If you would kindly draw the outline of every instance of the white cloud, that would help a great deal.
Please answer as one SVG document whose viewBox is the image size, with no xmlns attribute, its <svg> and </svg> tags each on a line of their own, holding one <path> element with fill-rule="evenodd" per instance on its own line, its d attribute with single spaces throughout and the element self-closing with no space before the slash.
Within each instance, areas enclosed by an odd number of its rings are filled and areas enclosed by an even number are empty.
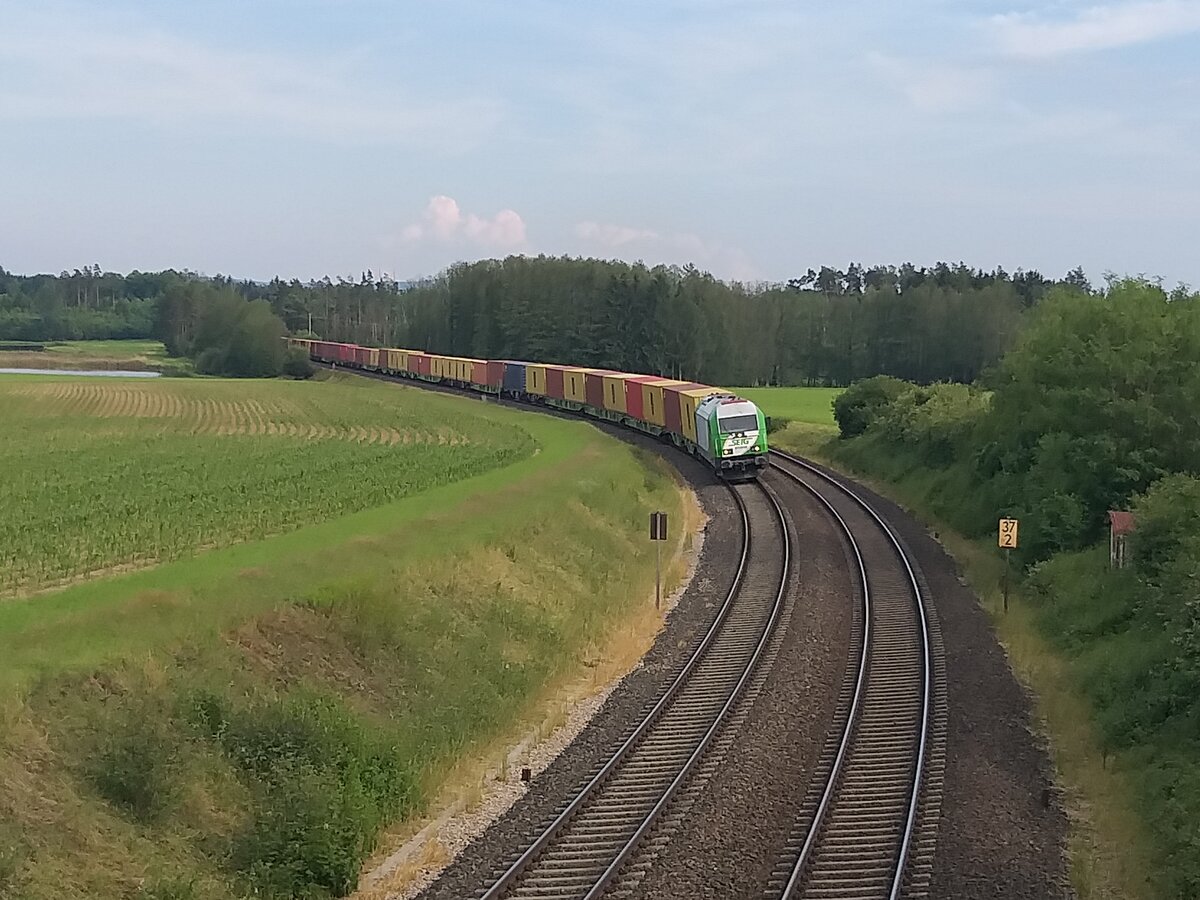
<svg viewBox="0 0 1200 900">
<path fill-rule="evenodd" d="M 1200 29 L 1200 3 L 1195 0 L 1147 0 L 1149 1 L 1086 8 L 1070 20 L 1048 21 L 1031 14 L 1009 14 L 994 16 L 989 20 L 1000 49 L 1011 56 L 1040 59 L 1053 58 L 1074 53 L 1102 50 L 1138 44 L 1189 33 Z"/>
<path fill-rule="evenodd" d="M 627 226 L 597 223 L 592 221 L 584 221 L 575 225 L 573 229 L 576 236 L 599 245 L 612 248 L 617 248 L 635 241 L 657 240 L 661 237 L 657 232 L 647 229 L 640 229 Z"/>
<path fill-rule="evenodd" d="M 884 78 L 891 87 L 899 92 L 918 110 L 934 113 L 951 112 L 974 107 L 987 99 L 993 89 L 993 76 L 984 69 L 966 67 L 947 63 L 928 63 L 898 58 L 879 53 L 870 53 L 866 59 Z"/>
<path fill-rule="evenodd" d="M 582 242 L 585 254 L 614 255 L 627 260 L 643 260 L 649 263 L 679 264 L 692 263 L 720 278 L 743 281 L 752 281 L 761 278 L 761 274 L 747 253 L 740 248 L 705 239 L 695 233 L 681 232 L 660 232 L 650 229 L 618 224 L 599 223 L 591 220 L 577 223 L 572 230 L 575 236 Z"/>
<path fill-rule="evenodd" d="M 481 246 L 503 249 L 511 249 L 523 246 L 526 242 L 526 226 L 520 215 L 512 209 L 503 209 L 490 218 L 480 216 L 474 213 L 463 213 L 455 199 L 445 195 L 436 195 L 429 200 L 421 222 L 408 225 L 401 231 L 401 237 L 405 242 L 414 243 L 428 238 L 445 243 L 465 240 Z"/>
</svg>

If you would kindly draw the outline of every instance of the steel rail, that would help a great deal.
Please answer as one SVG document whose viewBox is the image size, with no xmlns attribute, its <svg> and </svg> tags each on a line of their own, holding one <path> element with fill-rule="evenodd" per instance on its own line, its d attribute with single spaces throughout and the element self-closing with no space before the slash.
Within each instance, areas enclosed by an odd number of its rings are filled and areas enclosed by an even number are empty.
<svg viewBox="0 0 1200 900">
<path fill-rule="evenodd" d="M 744 500 L 732 486 L 731 491 L 738 504 L 743 524 L 743 545 L 734 581 L 721 607 L 702 640 L 682 669 L 634 731 L 566 807 L 524 851 L 516 861 L 480 896 L 480 900 L 497 900 L 516 887 L 522 876 L 568 827 L 578 814 L 601 790 L 638 746 L 642 745 L 689 680 L 726 624 L 744 585 L 753 537 L 748 510 Z M 778 588 L 769 615 L 751 655 L 721 708 L 683 765 L 666 786 L 648 813 L 604 868 L 583 897 L 592 900 L 601 895 L 652 827 L 677 791 L 686 781 L 739 698 L 773 632 L 786 593 L 790 563 L 790 530 L 781 506 L 771 491 L 760 483 L 759 487 L 771 504 L 782 539 L 783 555 Z"/>
<path fill-rule="evenodd" d="M 898 900 L 902 893 L 904 875 L 914 833 L 919 805 L 931 717 L 930 705 L 932 660 L 928 614 L 917 577 L 906 552 L 893 530 L 872 507 L 853 489 L 801 458 L 776 450 L 770 450 L 772 455 L 817 476 L 847 496 L 870 517 L 885 535 L 904 567 L 915 603 L 921 630 L 921 707 L 911 788 L 908 795 L 904 824 L 894 861 L 895 866 L 887 896 L 889 900 Z M 825 818 L 836 797 L 847 755 L 858 736 L 857 727 L 870 660 L 871 638 L 871 611 L 870 588 L 861 549 L 849 525 L 829 500 L 810 484 L 785 467 L 775 463 L 774 468 L 809 491 L 837 520 L 849 542 L 858 565 L 863 597 L 864 631 L 851 710 L 847 717 L 835 759 L 801 850 L 782 893 L 783 900 L 795 897 L 820 839 Z"/>
</svg>

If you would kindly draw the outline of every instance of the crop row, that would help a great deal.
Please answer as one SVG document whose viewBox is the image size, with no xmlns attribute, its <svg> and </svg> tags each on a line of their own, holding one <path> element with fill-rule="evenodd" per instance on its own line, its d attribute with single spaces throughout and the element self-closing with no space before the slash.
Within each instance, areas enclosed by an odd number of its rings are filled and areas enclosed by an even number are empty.
<svg viewBox="0 0 1200 900">
<path fill-rule="evenodd" d="M 7 485 L 0 522 L 0 595 L 28 591 L 113 567 L 174 559 L 198 549 L 247 541 L 382 504 L 510 462 L 530 452 L 530 439 L 522 432 L 449 407 L 446 400 L 374 386 L 295 385 L 312 393 L 277 411 L 281 422 L 285 411 L 295 431 L 217 434 L 198 429 L 191 418 L 116 416 L 72 408 L 56 413 L 52 404 L 36 403 L 0 380 L 0 466 Z M 243 395 L 266 389 L 262 403 L 252 396 L 237 402 L 269 407 L 276 384 L 236 384 Z M 206 381 L 186 384 L 189 400 L 203 403 Z M 407 443 L 371 439 L 390 431 L 415 438 Z M 454 409 L 454 426 L 431 427 L 430 421 L 445 421 Z M 228 392 L 228 383 L 212 382 L 214 393 Z M 128 384 L 116 383 L 113 390 L 128 390 Z"/>
</svg>

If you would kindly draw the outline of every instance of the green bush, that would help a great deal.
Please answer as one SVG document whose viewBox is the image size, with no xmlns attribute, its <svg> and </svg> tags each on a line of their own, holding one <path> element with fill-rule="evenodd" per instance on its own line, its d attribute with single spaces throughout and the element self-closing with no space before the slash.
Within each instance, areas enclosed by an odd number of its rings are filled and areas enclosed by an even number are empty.
<svg viewBox="0 0 1200 900">
<path fill-rule="evenodd" d="M 1187 475 L 1173 475 L 1159 480 L 1135 502 L 1134 509 L 1137 525 L 1133 540 L 1134 558 L 1137 568 L 1152 580 L 1157 579 L 1167 565 L 1173 561 L 1187 540 L 1200 533 L 1200 478 Z"/>
<path fill-rule="evenodd" d="M 276 377 L 283 371 L 286 349 L 283 339 L 286 333 L 285 325 L 265 300 L 248 301 L 230 288 L 197 281 L 188 281 L 169 285 L 159 302 L 156 333 L 172 355 L 191 357 L 195 362 L 197 371 L 206 374 L 229 375 L 239 377 Z"/>
<path fill-rule="evenodd" d="M 316 371 L 307 352 L 296 348 L 289 348 L 283 364 L 283 374 L 292 378 L 304 380 L 312 377 Z"/>
<path fill-rule="evenodd" d="M 987 410 L 987 395 L 971 386 L 959 384 L 937 384 L 927 387 L 909 386 L 887 403 L 876 408 L 873 425 L 886 433 L 891 440 L 911 446 L 930 464 L 946 466 L 969 450 L 969 441 L 977 424 Z"/>
<path fill-rule="evenodd" d="M 195 878 L 171 876 L 156 876 L 147 879 L 141 887 L 137 895 L 138 900 L 202 900 L 204 895 Z"/>
<path fill-rule="evenodd" d="M 129 812 L 140 821 L 152 822 L 169 809 L 175 796 L 175 777 L 180 751 L 180 737 L 172 721 L 145 698 L 129 702 L 106 714 L 98 724 L 97 746 L 85 764 L 85 774 L 103 798 Z"/>
<path fill-rule="evenodd" d="M 234 841 L 232 861 L 235 871 L 266 896 L 305 897 L 339 896 L 352 888 L 362 862 L 373 847 L 383 824 L 411 811 L 417 800 L 417 779 L 401 761 L 402 756 L 383 730 L 371 730 L 338 699 L 300 693 L 286 698 L 254 701 L 236 706 L 214 693 L 202 691 L 190 697 L 189 718 L 202 733 L 214 740 L 238 767 L 255 796 L 254 817 Z"/>
<path fill-rule="evenodd" d="M 911 387 L 909 383 L 890 376 L 881 375 L 857 381 L 836 397 L 833 403 L 834 417 L 838 425 L 841 437 L 848 438 L 863 434 L 872 424 L 881 411 L 885 409 L 906 390 Z"/>
<path fill-rule="evenodd" d="M 358 780 L 343 781 L 335 770 L 310 764 L 279 764 L 261 786 L 256 817 L 234 843 L 232 858 L 235 866 L 262 895 L 284 897 L 322 897 L 341 896 L 354 888 L 362 861 L 372 849 L 378 824 L 374 799 Z"/>
<path fill-rule="evenodd" d="M 1146 817 L 1147 829 L 1164 860 L 1155 887 L 1161 897 L 1192 897 L 1200 895 L 1200 767 L 1200 644 L 1197 640 L 1200 604 L 1195 574 L 1200 568 L 1200 538 L 1184 539 L 1175 552 L 1188 576 L 1179 582 L 1165 580 L 1161 588 L 1151 585 L 1135 567 L 1116 572 L 1109 569 L 1106 545 L 1079 552 L 1063 552 L 1033 568 L 1027 581 L 1028 594 L 1036 602 L 1041 629 L 1071 660 L 1070 670 L 1079 690 L 1094 709 L 1094 718 L 1104 752 L 1118 755 L 1121 769 L 1137 791 L 1144 809 L 1154 813 Z M 1172 561 L 1157 568 L 1157 577 L 1171 579 Z M 1174 617 L 1162 615 L 1164 606 L 1174 610 Z"/>
</svg>

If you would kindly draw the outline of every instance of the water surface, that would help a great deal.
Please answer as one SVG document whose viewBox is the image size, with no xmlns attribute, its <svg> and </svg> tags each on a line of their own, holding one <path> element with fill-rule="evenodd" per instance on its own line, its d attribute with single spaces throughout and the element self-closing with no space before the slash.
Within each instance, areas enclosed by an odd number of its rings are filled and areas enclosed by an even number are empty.
<svg viewBox="0 0 1200 900">
<path fill-rule="evenodd" d="M 162 376 L 160 372 L 152 371 L 100 370 L 70 370 L 27 368 L 8 368 L 0 367 L 0 374 L 58 375 L 67 376 L 110 377 L 124 377 L 153 378 Z"/>
</svg>

